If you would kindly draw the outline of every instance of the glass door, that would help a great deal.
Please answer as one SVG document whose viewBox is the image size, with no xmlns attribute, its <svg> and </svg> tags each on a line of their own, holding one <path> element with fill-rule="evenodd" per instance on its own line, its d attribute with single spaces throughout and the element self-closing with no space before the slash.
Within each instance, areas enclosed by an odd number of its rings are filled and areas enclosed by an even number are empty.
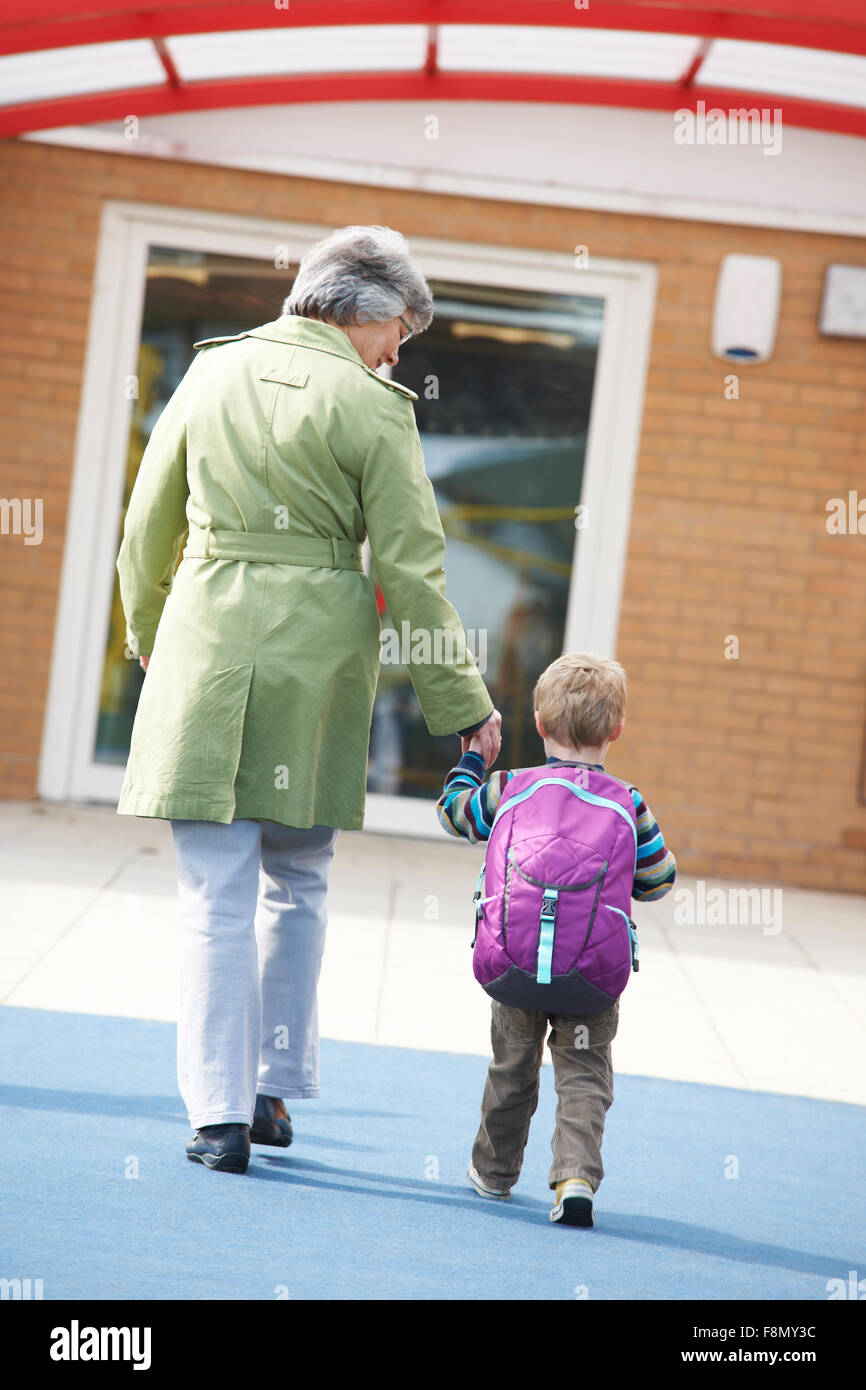
<svg viewBox="0 0 866 1390">
<path fill-rule="evenodd" d="M 160 414 L 188 368 L 196 340 L 234 334 L 279 317 L 281 302 L 290 289 L 296 268 L 276 269 L 257 259 L 152 245 L 149 249 L 136 379 L 137 395 L 134 400 L 126 460 L 122 508 L 117 523 L 115 556 L 120 548 L 124 518 L 147 440 Z M 133 723 L 144 674 L 139 662 L 126 657 L 125 628 L 118 577 L 115 572 L 99 699 L 93 759 L 96 764 L 126 764 Z"/>
<path fill-rule="evenodd" d="M 430 329 L 403 350 L 395 376 L 418 393 L 415 409 L 426 462 L 446 536 L 446 592 L 457 611 L 494 703 L 503 714 L 503 744 L 498 766 L 514 768 L 544 761 L 544 751 L 534 724 L 531 695 L 538 674 L 563 651 L 567 604 L 580 528 L 580 508 L 589 419 L 604 310 L 602 298 L 430 280 L 437 311 Z M 395 632 L 393 640 L 382 639 L 383 658 L 371 733 L 369 792 L 436 800 L 446 771 L 460 755 L 456 739 L 430 737 L 404 666 L 388 656 L 402 654 L 399 639 L 380 596 L 383 629 Z"/>
<path fill-rule="evenodd" d="M 501 766 L 527 766 L 544 756 L 532 720 L 531 693 L 539 672 L 565 648 L 614 651 L 657 277 L 651 264 L 609 261 L 576 270 L 570 255 L 524 249 L 416 239 L 412 247 L 435 295 L 436 316 L 429 330 L 404 350 L 395 376 L 418 393 L 414 408 L 446 538 L 446 584 L 489 689 L 504 718 Z M 97 265 L 39 780 L 43 797 L 117 804 L 143 672 L 127 655 L 115 565 L 126 507 L 149 433 L 192 358 L 195 340 L 233 334 L 278 317 L 299 260 L 330 228 L 173 208 L 118 203 L 105 206 Z M 460 750 L 456 737 L 430 738 L 401 660 L 400 642 L 386 644 L 392 620 L 382 604 L 382 664 L 371 732 L 366 825 L 370 829 L 441 836 L 433 808 L 445 775 Z"/>
<path fill-rule="evenodd" d="M 437 314 L 431 327 L 402 353 L 397 376 L 417 393 L 416 418 L 447 541 L 446 570 L 449 597 L 459 613 L 479 667 L 504 721 L 500 766 L 518 767 L 544 758 L 531 712 L 531 690 L 540 671 L 562 651 L 593 384 L 603 316 L 603 300 L 431 280 Z M 149 255 L 122 511 L 118 518 L 115 552 L 119 549 L 124 517 L 148 435 L 189 365 L 195 340 L 234 333 L 276 317 L 293 275 L 252 259 L 153 245 Z M 401 635 L 389 642 L 390 617 L 380 596 L 383 658 L 371 732 L 368 792 L 427 798 L 442 785 L 442 769 L 455 754 L 455 740 L 429 736 L 405 667 L 392 659 Z M 93 756 L 96 763 L 125 764 L 144 672 L 125 655 L 125 624 L 115 575 L 103 668 Z"/>
</svg>

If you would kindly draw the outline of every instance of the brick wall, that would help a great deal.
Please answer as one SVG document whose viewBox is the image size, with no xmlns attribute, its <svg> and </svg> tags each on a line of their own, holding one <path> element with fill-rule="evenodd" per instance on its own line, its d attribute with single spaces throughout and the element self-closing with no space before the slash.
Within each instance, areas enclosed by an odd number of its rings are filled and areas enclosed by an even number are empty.
<svg viewBox="0 0 866 1390">
<path fill-rule="evenodd" d="M 705 224 L 410 193 L 80 151 L 12 140 L 0 143 L 4 253 L 0 270 L 3 441 L 0 496 L 44 497 L 44 542 L 28 548 L 18 536 L 0 536 L 0 794 L 8 798 L 35 798 L 101 204 L 108 197 L 323 224 L 386 223 L 412 236 L 500 242 L 562 253 L 586 243 L 592 256 L 650 260 L 659 266 L 659 287 L 617 652 L 632 678 L 629 727 L 607 764 L 613 773 L 632 777 L 645 791 L 685 872 L 866 892 L 866 808 L 859 799 L 866 696 L 866 536 L 826 534 L 826 499 L 857 489 L 866 496 L 864 344 L 819 337 L 817 325 L 824 269 L 830 261 L 864 263 L 863 242 L 857 238 Z M 760 367 L 735 369 L 713 358 L 709 349 L 711 311 L 719 260 L 728 251 L 775 255 L 784 264 L 782 309 L 774 360 Z M 723 378 L 737 369 L 740 400 L 725 400 Z M 725 660 L 725 640 L 739 639 L 739 659 Z"/>
</svg>

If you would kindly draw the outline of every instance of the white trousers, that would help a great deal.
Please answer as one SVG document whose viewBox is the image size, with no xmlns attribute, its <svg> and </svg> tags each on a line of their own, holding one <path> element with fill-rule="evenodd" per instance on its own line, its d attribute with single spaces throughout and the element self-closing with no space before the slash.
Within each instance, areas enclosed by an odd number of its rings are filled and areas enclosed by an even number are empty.
<svg viewBox="0 0 866 1390">
<path fill-rule="evenodd" d="M 265 821 L 239 820 L 229 823 L 171 819 L 177 866 L 180 904 L 180 1003 L 178 1029 L 178 1084 L 193 1128 L 225 1122 L 251 1124 L 257 1092 L 284 1100 L 319 1096 L 319 1044 L 317 987 L 325 941 L 327 879 L 339 831 L 326 826 L 299 829 Z"/>
</svg>

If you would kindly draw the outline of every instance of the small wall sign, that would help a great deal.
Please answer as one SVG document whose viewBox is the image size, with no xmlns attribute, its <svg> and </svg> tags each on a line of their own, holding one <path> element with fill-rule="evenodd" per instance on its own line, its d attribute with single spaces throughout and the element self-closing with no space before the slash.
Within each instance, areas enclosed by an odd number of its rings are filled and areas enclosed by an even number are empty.
<svg viewBox="0 0 866 1390">
<path fill-rule="evenodd" d="M 866 266 L 831 264 L 826 270 L 819 325 L 822 335 L 866 338 Z"/>
</svg>

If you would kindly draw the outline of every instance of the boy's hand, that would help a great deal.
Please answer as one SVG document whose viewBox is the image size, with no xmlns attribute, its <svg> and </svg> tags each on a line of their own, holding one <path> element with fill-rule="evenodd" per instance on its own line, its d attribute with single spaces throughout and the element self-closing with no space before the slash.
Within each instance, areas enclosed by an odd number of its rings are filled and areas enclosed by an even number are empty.
<svg viewBox="0 0 866 1390">
<path fill-rule="evenodd" d="M 472 751 L 481 755 L 485 765 L 485 769 L 494 763 L 499 755 L 501 744 L 501 726 L 502 718 L 499 710 L 495 710 L 490 717 L 477 733 L 462 738 L 462 752 Z"/>
</svg>

